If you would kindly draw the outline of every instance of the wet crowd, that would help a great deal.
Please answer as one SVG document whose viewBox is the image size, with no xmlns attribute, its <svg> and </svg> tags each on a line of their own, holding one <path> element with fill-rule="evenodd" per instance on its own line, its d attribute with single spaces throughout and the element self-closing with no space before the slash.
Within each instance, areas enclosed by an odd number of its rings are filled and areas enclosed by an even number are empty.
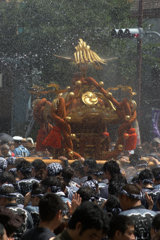
<svg viewBox="0 0 160 240">
<path fill-rule="evenodd" d="M 140 145 L 133 151 L 122 152 L 118 159 L 106 160 L 102 165 L 93 159 L 75 159 L 70 165 L 66 156 L 59 156 L 59 162 L 44 163 L 43 158 L 50 159 L 51 155 L 48 151 L 41 153 L 35 153 L 35 144 L 31 138 L 25 139 L 15 135 L 12 141 L 1 141 L 0 150 L 0 239 L 45 240 L 98 240 L 102 239 L 121 240 L 133 240 L 138 239 L 155 240 L 160 239 L 160 139 L 156 138 L 151 142 L 146 142 Z M 28 156 L 34 156 L 34 161 L 28 161 Z"/>
</svg>

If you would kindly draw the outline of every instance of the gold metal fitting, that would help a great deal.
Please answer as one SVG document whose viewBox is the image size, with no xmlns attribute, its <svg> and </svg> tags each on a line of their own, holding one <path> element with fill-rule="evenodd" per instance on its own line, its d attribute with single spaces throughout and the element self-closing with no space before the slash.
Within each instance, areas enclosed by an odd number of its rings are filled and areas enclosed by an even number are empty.
<svg viewBox="0 0 160 240">
<path fill-rule="evenodd" d="M 125 120 L 128 120 L 126 121 L 130 120 L 130 116 L 128 115 L 126 115 L 125 118 Z"/>
<path fill-rule="evenodd" d="M 74 139 L 76 138 L 76 134 L 71 134 L 71 138 Z"/>
<path fill-rule="evenodd" d="M 69 86 L 67 86 L 66 89 L 69 90 L 72 88 Z"/>
<path fill-rule="evenodd" d="M 70 151 L 69 154 L 71 156 L 73 156 L 73 151 Z"/>
<path fill-rule="evenodd" d="M 112 96 L 112 93 L 110 92 L 109 91 L 107 95 L 109 96 Z"/>
<path fill-rule="evenodd" d="M 100 81 L 99 84 L 100 86 L 104 86 L 104 82 L 102 81 Z"/>
<path fill-rule="evenodd" d="M 70 92 L 69 95 L 69 96 L 73 97 L 75 95 L 74 92 Z"/>
<path fill-rule="evenodd" d="M 71 118 L 70 116 L 66 116 L 65 120 L 66 119 L 68 122 L 72 119 Z"/>
<path fill-rule="evenodd" d="M 124 136 L 127 140 L 129 136 L 129 134 L 127 133 L 125 133 Z"/>
<path fill-rule="evenodd" d="M 76 81 L 75 84 L 76 86 L 80 86 L 82 83 L 82 81 L 80 80 Z"/>
<path fill-rule="evenodd" d="M 123 145 L 121 144 L 118 145 L 118 150 L 122 151 L 123 149 Z"/>
</svg>

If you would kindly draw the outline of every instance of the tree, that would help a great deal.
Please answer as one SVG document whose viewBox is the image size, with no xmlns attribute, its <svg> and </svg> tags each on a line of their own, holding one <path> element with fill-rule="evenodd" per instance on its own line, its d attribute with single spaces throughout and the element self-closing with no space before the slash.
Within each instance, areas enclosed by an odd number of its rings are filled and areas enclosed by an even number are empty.
<svg viewBox="0 0 160 240">
<path fill-rule="evenodd" d="M 116 56 L 119 58 L 117 62 L 109 63 L 109 66 L 104 69 L 107 70 L 107 76 L 104 80 L 104 72 L 98 73 L 94 70 L 89 70 L 102 81 L 113 80 L 113 70 L 114 72 L 114 79 L 117 71 L 118 73 L 119 82 L 126 79 L 126 83 L 131 77 L 135 71 L 135 64 L 128 65 L 128 62 L 134 62 L 135 60 L 136 50 L 131 53 L 133 49 L 128 46 L 128 41 L 121 41 L 113 40 L 110 35 L 110 32 L 113 27 L 131 26 L 134 22 L 129 18 L 130 10 L 130 3 L 126 0 L 111 0 L 107 1 L 103 0 L 98 1 L 94 0 L 83 1 L 73 0 L 68 1 L 56 0 L 25 0 L 19 4 L 15 1 L 8 3 L 1 3 L 0 8 L 1 18 L 4 20 L 0 22 L 0 27 L 2 30 L 0 37 L 1 45 L 1 53 L 10 56 L 16 54 L 22 55 L 23 54 L 29 55 L 30 57 L 37 56 L 36 67 L 41 68 L 43 74 L 43 78 L 45 82 L 54 81 L 64 84 L 65 85 L 69 83 L 73 72 L 78 70 L 76 66 L 65 61 L 57 59 L 54 55 L 55 54 L 66 56 L 72 56 L 79 38 L 83 38 L 92 48 L 94 50 L 104 58 Z M 133 56 L 128 60 L 128 56 Z"/>
</svg>

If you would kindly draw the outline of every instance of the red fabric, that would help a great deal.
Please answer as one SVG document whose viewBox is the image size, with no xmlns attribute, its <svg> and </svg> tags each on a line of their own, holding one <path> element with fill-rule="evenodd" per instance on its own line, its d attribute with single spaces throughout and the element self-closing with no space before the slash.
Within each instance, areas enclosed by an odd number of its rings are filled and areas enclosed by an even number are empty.
<svg viewBox="0 0 160 240">
<path fill-rule="evenodd" d="M 59 148 L 57 149 L 61 148 L 61 143 L 62 139 L 61 132 L 59 128 L 55 126 L 53 126 L 53 127 L 49 134 L 48 135 L 44 140 L 42 144 L 44 145 L 42 146 L 49 146 L 53 148 Z"/>
<path fill-rule="evenodd" d="M 11 153 L 11 156 L 14 157 L 15 157 L 15 155 L 12 151 Z"/>
<path fill-rule="evenodd" d="M 130 128 L 130 129 L 125 132 L 127 133 L 124 133 L 125 145 L 125 150 L 134 150 L 136 148 L 137 140 L 137 136 L 136 132 L 134 128 Z"/>
<path fill-rule="evenodd" d="M 38 131 L 38 134 L 36 140 L 36 151 L 43 151 L 47 148 L 42 144 L 43 141 L 46 137 L 46 132 L 44 128 L 40 128 Z"/>
<path fill-rule="evenodd" d="M 103 134 L 104 136 L 109 137 L 109 132 L 103 132 Z"/>
</svg>

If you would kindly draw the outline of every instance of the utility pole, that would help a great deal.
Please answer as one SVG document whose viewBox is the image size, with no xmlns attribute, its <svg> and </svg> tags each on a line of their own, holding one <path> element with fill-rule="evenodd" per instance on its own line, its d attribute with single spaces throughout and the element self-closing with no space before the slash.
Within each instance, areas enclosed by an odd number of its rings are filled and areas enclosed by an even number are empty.
<svg viewBox="0 0 160 240">
<path fill-rule="evenodd" d="M 137 93 L 138 97 L 137 102 L 137 108 L 139 119 L 140 121 L 141 117 L 141 110 L 140 112 L 141 106 L 141 94 L 142 88 L 141 90 L 142 86 L 142 38 L 137 38 L 137 87 L 138 85 Z M 138 18 L 138 27 L 141 28 L 142 28 L 143 18 L 143 0 L 139 0 Z"/>
</svg>

